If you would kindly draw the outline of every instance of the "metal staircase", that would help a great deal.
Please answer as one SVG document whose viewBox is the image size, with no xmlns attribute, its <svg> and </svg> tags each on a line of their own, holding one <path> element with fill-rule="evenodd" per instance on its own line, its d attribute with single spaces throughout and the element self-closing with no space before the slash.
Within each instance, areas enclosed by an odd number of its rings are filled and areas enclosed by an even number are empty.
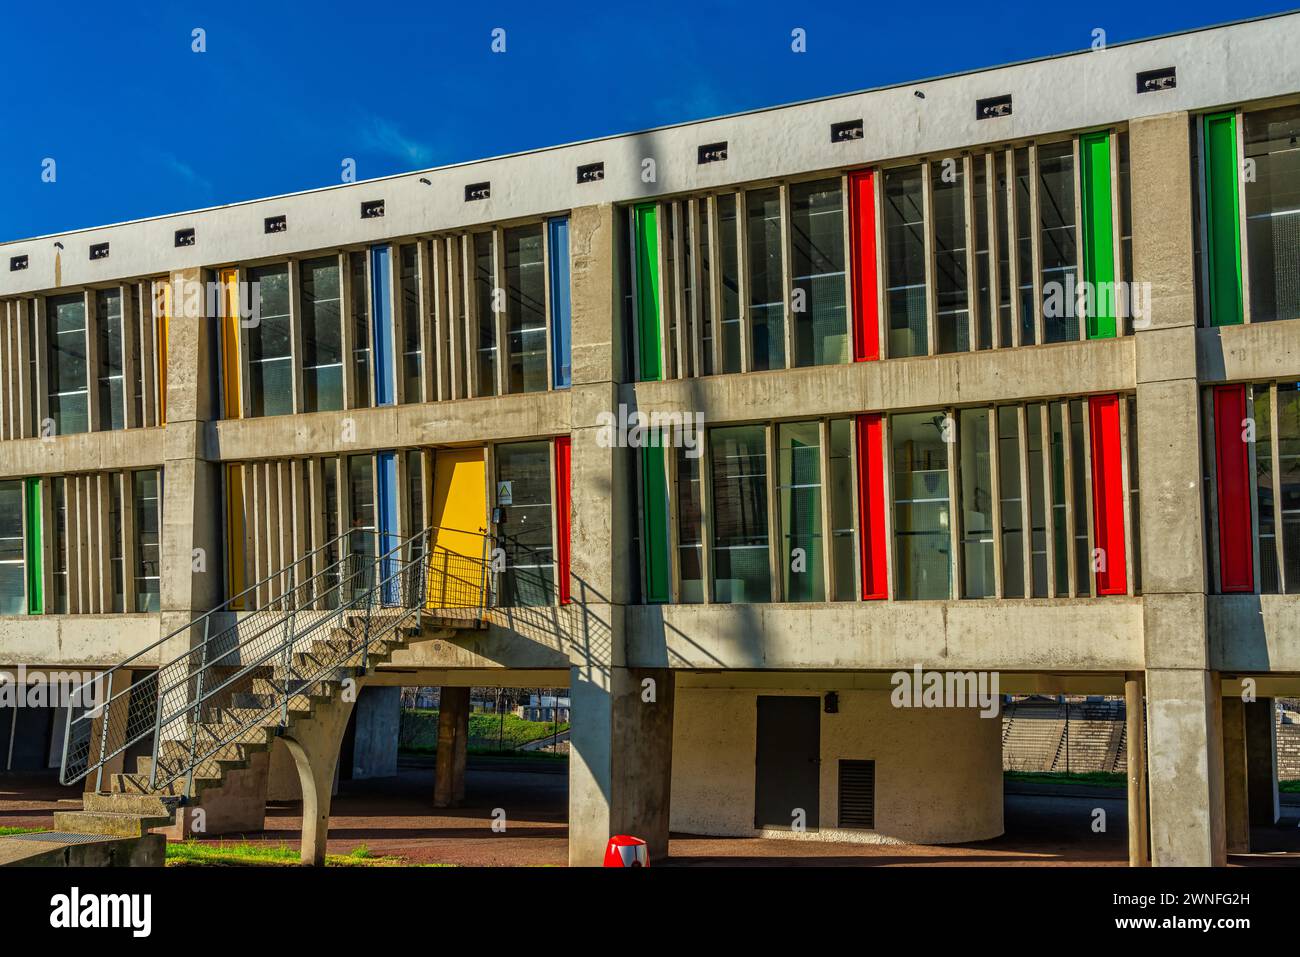
<svg viewBox="0 0 1300 957">
<path fill-rule="evenodd" d="M 232 770 L 247 767 L 255 752 L 269 750 L 277 736 L 340 694 L 348 680 L 361 676 L 418 637 L 445 637 L 458 630 L 484 628 L 486 611 L 493 603 L 494 584 L 484 539 L 482 555 L 464 555 L 435 545 L 437 529 L 426 529 L 404 540 L 356 529 L 340 535 L 134 655 L 80 690 L 95 705 L 66 725 L 60 781 L 67 785 L 95 775 L 81 811 L 56 812 L 56 831 L 134 836 L 170 822 L 178 805 L 194 800 L 205 788 L 219 786 Z M 177 647 L 181 653 L 129 683 L 122 677 L 147 667 Z M 134 774 L 123 769 L 127 754 L 148 746 L 150 754 L 138 757 Z"/>
</svg>

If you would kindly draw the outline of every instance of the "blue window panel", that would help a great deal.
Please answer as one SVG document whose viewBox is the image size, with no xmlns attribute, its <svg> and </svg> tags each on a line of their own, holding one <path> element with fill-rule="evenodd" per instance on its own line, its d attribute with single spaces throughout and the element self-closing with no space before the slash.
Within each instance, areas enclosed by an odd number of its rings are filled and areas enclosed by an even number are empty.
<svg viewBox="0 0 1300 957">
<path fill-rule="evenodd" d="M 390 405 L 395 403 L 396 363 L 394 349 L 394 313 L 391 292 L 391 266 L 388 246 L 375 246 L 370 249 L 373 320 L 373 348 L 375 375 L 375 405 Z"/>
<path fill-rule="evenodd" d="M 398 499 L 396 453 L 392 451 L 376 453 L 376 517 L 380 555 L 385 556 L 381 562 L 382 599 L 385 604 L 395 604 L 400 600 L 398 574 L 401 555 L 396 550 L 400 542 L 398 518 Z"/>
<path fill-rule="evenodd" d="M 566 216 L 548 220 L 548 249 L 552 345 L 553 387 L 557 389 L 571 387 L 571 304 L 569 238 L 569 220 Z"/>
</svg>

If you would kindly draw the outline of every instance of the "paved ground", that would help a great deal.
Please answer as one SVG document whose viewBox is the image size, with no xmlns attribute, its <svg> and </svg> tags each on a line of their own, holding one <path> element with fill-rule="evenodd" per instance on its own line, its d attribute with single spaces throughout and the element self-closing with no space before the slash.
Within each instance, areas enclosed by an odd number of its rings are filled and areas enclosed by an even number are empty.
<svg viewBox="0 0 1300 957">
<path fill-rule="evenodd" d="M 411 862 L 483 866 L 518 865 L 565 865 L 567 849 L 567 774 L 498 767 L 469 769 L 465 808 L 442 811 L 432 810 L 433 773 L 431 768 L 408 767 L 395 779 L 345 783 L 334 803 L 329 852 L 344 854 L 363 844 L 374 854 L 399 855 Z M 956 846 L 896 846 L 741 838 L 729 839 L 674 835 L 668 858 L 657 865 L 851 866 L 948 865 L 1048 866 L 1078 864 L 1119 867 L 1126 864 L 1126 823 L 1123 797 L 1102 794 L 1068 795 L 1029 793 L 1022 787 L 1006 796 L 1005 834 L 996 840 Z M 0 776 L 0 826 L 47 827 L 69 792 L 46 779 L 17 779 Z M 1233 857 L 1233 864 L 1300 863 L 1300 805 L 1284 806 L 1284 827 L 1256 834 L 1256 846 L 1289 852 L 1284 859 L 1269 853 Z M 298 845 L 301 822 L 299 807 L 287 804 L 269 808 L 266 830 L 246 837 L 260 843 Z M 1092 828 L 1095 808 L 1106 812 L 1105 832 L 1096 834 Z M 505 832 L 493 832 L 494 810 L 505 822 Z"/>
</svg>

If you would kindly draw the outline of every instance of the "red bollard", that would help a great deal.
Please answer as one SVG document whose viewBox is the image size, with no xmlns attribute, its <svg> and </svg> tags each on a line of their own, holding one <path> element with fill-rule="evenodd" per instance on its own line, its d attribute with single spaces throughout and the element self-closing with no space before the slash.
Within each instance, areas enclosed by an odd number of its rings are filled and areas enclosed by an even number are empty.
<svg viewBox="0 0 1300 957">
<path fill-rule="evenodd" d="M 649 867 L 647 842 L 634 836 L 622 835 L 614 835 L 608 842 L 603 867 Z"/>
</svg>

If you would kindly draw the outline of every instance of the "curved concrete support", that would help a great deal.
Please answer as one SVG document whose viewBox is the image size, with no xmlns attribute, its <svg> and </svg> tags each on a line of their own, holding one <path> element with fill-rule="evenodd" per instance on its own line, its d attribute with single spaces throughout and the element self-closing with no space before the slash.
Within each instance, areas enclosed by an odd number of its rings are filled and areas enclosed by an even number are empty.
<svg viewBox="0 0 1300 957">
<path fill-rule="evenodd" d="M 355 703 L 336 698 L 318 706 L 311 718 L 294 720 L 281 738 L 293 759 L 298 772 L 303 804 L 302 812 L 301 861 L 303 865 L 323 866 L 325 859 L 333 786 L 343 737 Z"/>
</svg>

